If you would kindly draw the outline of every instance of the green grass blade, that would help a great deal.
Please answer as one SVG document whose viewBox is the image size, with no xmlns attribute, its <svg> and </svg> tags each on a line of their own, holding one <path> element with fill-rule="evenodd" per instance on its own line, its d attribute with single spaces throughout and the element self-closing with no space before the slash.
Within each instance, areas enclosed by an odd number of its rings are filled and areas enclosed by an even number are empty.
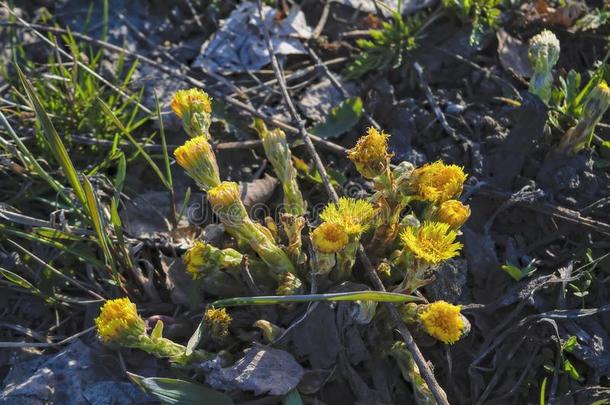
<svg viewBox="0 0 610 405">
<path fill-rule="evenodd" d="M 0 267 L 0 275 L 11 283 L 20 288 L 30 291 L 33 295 L 38 296 L 42 298 L 49 303 L 56 303 L 57 301 L 52 297 L 48 296 L 44 294 L 37 288 L 27 280 L 15 273 Z"/>
<path fill-rule="evenodd" d="M 2 123 L 10 137 L 16 145 L 17 149 L 26 161 L 26 166 L 44 180 L 53 190 L 61 195 L 64 200 L 72 206 L 73 201 L 65 192 L 61 184 L 57 181 L 45 170 L 42 167 L 38 162 L 35 157 L 16 134 L 4 114 L 0 110 L 0 122 Z"/>
<path fill-rule="evenodd" d="M 64 173 L 74 192 L 83 205 L 86 204 L 84 191 L 80 182 L 76 171 L 65 147 L 41 103 L 33 87 L 24 74 L 18 65 L 16 65 L 17 71 L 21 82 L 35 111 L 37 117 L 43 129 L 43 132 L 46 136 L 47 141 L 54 156 L 62 168 Z"/>
<path fill-rule="evenodd" d="M 78 250 L 68 246 L 56 240 L 45 238 L 35 234 L 22 231 L 0 223 L 0 234 L 4 233 L 13 235 L 17 237 L 46 245 L 52 247 L 70 254 L 93 266 L 100 268 L 105 268 L 104 263 L 92 256 L 84 253 Z"/>
<path fill-rule="evenodd" d="M 100 105 L 102 109 L 128 139 L 136 148 L 139 152 L 149 164 L 153 170 L 157 175 L 166 188 L 171 189 L 170 185 L 165 178 L 162 172 L 158 166 L 150 156 L 142 147 L 133 137 L 116 116 L 103 100 L 97 97 L 97 100 Z"/>
<path fill-rule="evenodd" d="M 269 305 L 287 303 L 312 302 L 321 301 L 335 302 L 342 301 L 370 301 L 399 303 L 421 301 L 419 297 L 403 294 L 387 292 L 371 291 L 359 291 L 355 292 L 351 292 L 320 294 L 302 295 L 239 297 L 217 300 L 209 305 L 213 307 L 224 307 L 254 305 Z"/>
<path fill-rule="evenodd" d="M 83 183 L 86 202 L 94 229 L 98 237 L 98 243 L 102 249 L 105 258 L 106 264 L 110 264 L 114 271 L 115 265 L 109 246 L 105 230 L 105 226 L 103 218 L 100 213 L 97 197 L 91 184 L 86 175 L 83 179 Z"/>
</svg>

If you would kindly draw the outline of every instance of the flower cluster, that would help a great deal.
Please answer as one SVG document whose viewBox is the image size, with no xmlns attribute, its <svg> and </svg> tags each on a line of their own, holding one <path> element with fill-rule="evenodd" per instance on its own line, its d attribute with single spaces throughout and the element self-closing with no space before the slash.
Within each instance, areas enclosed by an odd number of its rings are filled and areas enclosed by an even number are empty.
<svg viewBox="0 0 610 405">
<path fill-rule="evenodd" d="M 344 281 L 362 281 L 356 268 L 357 252 L 364 247 L 387 287 L 398 292 L 411 293 L 430 282 L 438 265 L 460 254 L 459 230 L 470 215 L 470 208 L 459 200 L 467 176 L 461 167 L 437 161 L 417 168 L 405 161 L 392 168 L 388 135 L 371 127 L 346 154 L 361 175 L 373 183 L 375 193 L 365 200 L 343 197 L 326 205 L 319 215 L 319 223 L 306 229 L 306 203 L 298 183 L 297 164 L 302 172 L 308 171 L 308 164 L 293 156 L 284 133 L 278 129 L 269 129 L 258 119 L 254 123 L 266 155 L 282 185 L 284 196 L 284 210 L 278 218 L 265 218 L 264 225 L 251 218 L 242 200 L 239 184 L 221 179 L 210 132 L 212 106 L 210 98 L 202 90 L 186 90 L 176 93 L 171 106 L 191 138 L 175 150 L 176 161 L 206 194 L 210 206 L 220 221 L 226 237 L 215 238 L 222 247 L 197 239 L 182 257 L 186 271 L 205 294 L 229 299 L 218 302 L 204 312 L 200 329 L 185 346 L 163 337 L 163 322 L 157 321 L 150 333 L 135 306 L 127 297 L 107 301 L 95 322 L 99 337 L 105 344 L 136 348 L 184 367 L 212 358 L 216 355 L 196 348 L 201 338 L 218 347 L 230 343 L 232 318 L 224 307 L 229 300 L 238 305 L 248 302 L 243 295 L 256 289 L 263 295 L 280 295 L 275 298 L 283 310 L 289 310 L 302 300 L 310 276 L 322 292 L 349 284 Z M 467 320 L 461 315 L 459 306 L 438 301 L 427 304 L 408 303 L 399 309 L 403 319 L 443 343 L 454 344 L 467 332 Z M 356 323 L 367 324 L 375 320 L 376 313 L 384 310 L 376 301 L 360 300 L 352 303 L 350 315 Z M 421 380 L 414 388 L 422 397 L 430 397 L 430 392 L 404 347 L 394 346 L 391 354 L 409 364 L 400 369 L 411 378 Z M 252 326 L 261 329 L 265 340 L 270 342 L 278 338 L 284 329 L 261 318 Z M 601 87 L 588 103 L 592 121 L 603 108 L 606 88 Z"/>
</svg>

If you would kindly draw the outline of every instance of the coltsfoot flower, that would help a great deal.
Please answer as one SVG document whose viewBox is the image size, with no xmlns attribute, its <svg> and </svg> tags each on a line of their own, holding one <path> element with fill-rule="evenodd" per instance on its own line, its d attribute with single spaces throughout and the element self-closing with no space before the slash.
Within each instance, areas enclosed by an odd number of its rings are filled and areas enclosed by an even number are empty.
<svg viewBox="0 0 610 405">
<path fill-rule="evenodd" d="M 437 301 L 424 306 L 424 309 L 418 312 L 418 318 L 425 331 L 430 335 L 442 342 L 448 344 L 452 344 L 458 341 L 466 328 L 466 325 L 460 311 L 460 306 L 450 304 L 444 301 Z"/>
<path fill-rule="evenodd" d="M 243 218 L 247 217 L 247 212 L 241 201 L 240 196 L 239 185 L 234 182 L 223 181 L 218 185 L 208 190 L 207 198 L 210 203 L 213 210 L 223 221 L 227 220 L 236 222 L 240 222 Z"/>
<path fill-rule="evenodd" d="M 450 225 L 445 223 L 440 222 L 426 221 L 419 227 L 407 227 L 401 234 L 401 239 L 407 251 L 413 254 L 415 258 L 430 265 L 435 265 L 458 255 L 463 244 L 455 241 L 457 235 L 457 231 L 451 229 Z"/>
<path fill-rule="evenodd" d="M 211 308 L 207 309 L 204 315 L 204 320 L 209 331 L 211 338 L 216 341 L 221 341 L 226 338 L 229 334 L 229 327 L 232 321 L 231 317 L 228 313 L 225 308 Z"/>
<path fill-rule="evenodd" d="M 174 153 L 177 162 L 200 186 L 203 190 L 207 190 L 220 184 L 220 179 L 218 166 L 215 155 L 210 144 L 204 136 L 198 136 L 189 140 L 183 145 L 177 148 Z"/>
<path fill-rule="evenodd" d="M 250 246 L 273 272 L 277 273 L 290 272 L 294 272 L 294 266 L 292 262 L 285 252 L 275 242 L 272 234 L 268 229 L 261 225 L 253 222 L 250 218 L 240 198 L 239 191 L 239 187 L 237 183 L 225 181 L 215 187 L 208 190 L 208 198 L 213 210 L 220 219 L 224 226 L 226 231 L 237 239 L 250 245 Z"/>
<path fill-rule="evenodd" d="M 462 168 L 456 165 L 447 165 L 440 161 L 424 165 L 414 170 L 411 176 L 410 183 L 410 191 L 414 193 L 417 198 L 436 204 L 458 197 L 461 193 L 463 189 L 463 185 L 467 177 Z"/>
<path fill-rule="evenodd" d="M 241 266 L 243 255 L 237 251 L 231 248 L 221 249 L 215 247 L 202 241 L 195 241 L 195 244 L 188 250 L 183 257 L 183 261 L 186 267 L 187 272 L 195 279 L 212 273 L 220 270 L 224 268 Z"/>
<path fill-rule="evenodd" d="M 359 173 L 366 178 L 373 179 L 386 173 L 388 167 L 392 156 L 388 151 L 388 143 L 389 135 L 379 131 L 371 126 L 366 135 L 361 137 L 357 142 L 356 146 L 348 151 L 348 157 L 355 165 Z"/>
<path fill-rule="evenodd" d="M 345 229 L 341 224 L 325 222 L 312 231 L 311 237 L 313 244 L 316 249 L 316 251 L 327 254 L 334 253 L 344 248 L 348 242 L 348 235 Z"/>
<path fill-rule="evenodd" d="M 207 93 L 199 89 L 194 88 L 186 90 L 180 90 L 175 93 L 170 105 L 175 114 L 182 119 L 184 129 L 191 137 L 202 136 L 209 140 L 209 127 L 211 123 L 211 117 L 212 107 L 210 98 Z"/>
<path fill-rule="evenodd" d="M 458 229 L 467 221 L 471 213 L 469 206 L 462 203 L 458 200 L 447 200 L 440 205 L 435 215 L 436 220 L 450 225 L 454 229 Z"/>
<path fill-rule="evenodd" d="M 551 31 L 543 30 L 542 32 L 531 39 L 529 44 L 528 57 L 532 65 L 534 72 L 530 80 L 529 91 L 537 95 L 544 103 L 548 103 L 551 97 L 553 80 L 552 69 L 558 61 L 560 53 L 560 45 L 559 41 Z"/>
<path fill-rule="evenodd" d="M 141 335 L 145 333 L 146 328 L 143 319 L 138 315 L 136 305 L 126 297 L 106 301 L 102 307 L 100 315 L 95 320 L 95 324 L 100 338 L 106 343 L 125 344 L 131 341 L 135 341 Z"/>
<path fill-rule="evenodd" d="M 369 229 L 372 220 L 375 214 L 375 210 L 372 204 L 366 200 L 341 197 L 337 204 L 332 203 L 326 206 L 324 210 L 320 213 L 320 218 L 327 223 L 341 224 L 345 229 L 345 231 L 349 236 L 360 235 Z"/>
</svg>

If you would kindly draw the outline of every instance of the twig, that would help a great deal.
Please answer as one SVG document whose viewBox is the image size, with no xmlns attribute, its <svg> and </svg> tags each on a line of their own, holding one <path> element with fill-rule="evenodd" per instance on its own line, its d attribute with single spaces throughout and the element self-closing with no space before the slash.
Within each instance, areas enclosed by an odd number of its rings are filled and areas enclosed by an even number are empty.
<svg viewBox="0 0 610 405">
<path fill-rule="evenodd" d="M 425 78 L 422 66 L 418 62 L 414 62 L 413 66 L 417 74 L 420 84 L 420 86 L 424 92 L 430 106 L 439 122 L 447 134 L 455 139 L 459 139 L 456 132 L 449 124 L 444 114 L 438 105 L 434 96 Z"/>
<path fill-rule="evenodd" d="M 585 216 L 581 216 L 580 212 L 546 202 L 531 200 L 519 199 L 515 201 L 515 205 L 548 215 L 585 227 L 596 231 L 605 235 L 610 235 L 610 224 L 605 223 Z M 508 199 L 512 198 L 513 194 L 509 192 L 505 192 L 487 187 L 482 187 L 477 193 L 483 196 Z"/>
<path fill-rule="evenodd" d="M 349 93 L 341 83 L 329 69 L 327 65 L 322 61 L 311 47 L 307 46 L 307 50 L 309 54 L 315 62 L 317 68 L 321 68 L 330 81 L 333 86 L 340 92 L 342 96 L 346 99 L 350 97 Z M 363 106 L 362 111 L 363 115 L 368 122 L 377 130 L 381 131 L 381 127 L 372 117 Z"/>
<path fill-rule="evenodd" d="M 28 255 L 41 265 L 45 267 L 67 282 L 100 300 L 105 301 L 105 298 L 91 290 L 79 282 L 67 276 L 63 273 L 52 266 L 48 263 L 44 261 L 34 254 L 21 246 L 15 242 L 11 239 L 7 239 L 8 242 L 20 250 L 27 255 Z"/>
<path fill-rule="evenodd" d="M 58 342 L 50 343 L 43 343 L 13 342 L 0 342 L 0 348 L 25 348 L 30 347 L 43 348 L 47 348 L 59 346 L 69 343 L 74 340 L 94 330 L 96 326 L 92 326 L 84 330 Z"/>
<path fill-rule="evenodd" d="M 196 23 L 199 27 L 199 28 L 204 29 L 204 27 L 194 6 L 191 0 L 185 0 L 191 12 L 192 13 Z"/>
<path fill-rule="evenodd" d="M 328 17 L 330 9 L 331 0 L 326 0 L 319 21 L 314 30 L 312 34 L 312 39 L 317 39 L 321 34 L 326 24 Z"/>
<path fill-rule="evenodd" d="M 156 69 L 196 87 L 202 88 L 206 87 L 205 83 L 190 76 L 184 74 L 179 68 L 171 67 L 158 63 L 151 59 L 142 55 L 125 49 L 104 41 L 98 40 L 81 33 L 69 31 L 74 37 L 115 52 L 122 53 L 129 57 L 140 61 L 147 64 Z M 233 97 L 210 91 L 214 95 L 223 98 L 226 102 L 234 107 L 260 118 L 268 124 L 278 127 L 290 133 L 295 134 L 299 133 L 298 129 L 280 120 L 270 117 L 254 108 L 253 106 L 240 101 Z M 12 23 L 0 22 L 0 25 L 23 27 L 41 35 L 37 30 L 58 33 L 67 33 L 67 30 L 55 27 L 48 27 L 40 25 L 30 24 L 20 19 L 20 25 Z M 337 154 L 344 155 L 348 152 L 346 149 L 339 145 L 309 133 L 310 139 L 322 147 Z M 227 80 L 220 75 L 208 70 L 201 70 L 204 74 L 227 85 Z M 232 85 L 229 83 L 231 89 L 237 89 Z M 56 47 L 52 43 L 51 47 Z"/>
<path fill-rule="evenodd" d="M 272 66 L 280 87 L 284 101 L 290 112 L 293 121 L 296 125 L 323 181 L 328 194 L 332 201 L 338 202 L 338 195 L 331 185 L 324 166 L 311 140 L 309 135 L 305 129 L 303 123 L 296 110 L 288 93 L 280 67 L 274 52 L 268 30 L 263 27 L 263 32 L 270 57 Z M 387 308 L 415 361 L 423 377 L 434 396 L 438 404 L 447 405 L 449 404 L 442 389 L 434 377 L 433 373 L 407 328 L 400 318 L 398 312 L 394 306 L 388 303 Z M 381 291 L 385 291 L 383 284 L 377 275 L 362 245 L 360 245 L 358 251 L 360 259 L 364 265 L 371 280 L 377 289 Z M 260 18 L 263 19 L 262 4 L 262 0 L 257 1 Z"/>
</svg>

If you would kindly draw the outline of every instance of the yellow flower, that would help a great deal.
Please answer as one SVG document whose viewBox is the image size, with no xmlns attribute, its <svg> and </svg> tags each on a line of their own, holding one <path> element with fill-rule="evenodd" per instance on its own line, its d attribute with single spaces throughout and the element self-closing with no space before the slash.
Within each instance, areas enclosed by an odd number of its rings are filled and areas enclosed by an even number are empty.
<svg viewBox="0 0 610 405">
<path fill-rule="evenodd" d="M 189 110 L 200 110 L 209 114 L 212 112 L 211 101 L 207 93 L 199 89 L 194 88 L 186 90 L 180 90 L 175 93 L 170 105 L 175 114 L 180 118 L 183 118 L 185 114 L 189 112 Z"/>
<path fill-rule="evenodd" d="M 459 340 L 466 326 L 464 321 L 460 312 L 460 306 L 453 305 L 443 301 L 437 301 L 427 305 L 418 315 L 419 319 L 423 327 L 428 334 L 441 341 L 448 344 L 452 344 Z"/>
<path fill-rule="evenodd" d="M 217 309 L 211 308 L 207 309 L 204 315 L 204 320 L 212 338 L 216 340 L 221 340 L 228 336 L 229 332 L 228 328 L 232 321 L 231 317 L 228 313 L 225 308 L 221 308 Z"/>
<path fill-rule="evenodd" d="M 234 207 L 241 204 L 239 188 L 238 184 L 234 182 L 223 181 L 218 185 L 208 190 L 207 196 L 212 208 L 216 213 L 220 213 L 230 211 Z"/>
<path fill-rule="evenodd" d="M 334 253 L 344 248 L 348 242 L 348 236 L 344 228 L 341 224 L 324 222 L 311 233 L 312 241 L 317 251 L 324 253 Z"/>
<path fill-rule="evenodd" d="M 218 270 L 228 267 L 235 267 L 241 264 L 242 257 L 241 253 L 229 248 L 221 250 L 211 245 L 201 241 L 195 241 L 195 244 L 188 250 L 183 257 L 183 261 L 186 267 L 187 272 L 195 279 Z"/>
<path fill-rule="evenodd" d="M 365 200 L 341 197 L 338 204 L 331 203 L 321 212 L 320 217 L 323 221 L 330 223 L 339 224 L 343 226 L 348 236 L 353 236 L 360 235 L 368 229 L 375 213 L 375 210 L 372 204 Z"/>
<path fill-rule="evenodd" d="M 100 315 L 95 320 L 95 324 L 99 335 L 105 343 L 120 343 L 131 337 L 136 337 L 145 333 L 145 325 L 143 320 L 137 313 L 136 305 L 127 298 L 121 298 L 106 301 L 102 307 Z"/>
<path fill-rule="evenodd" d="M 422 166 L 414 170 L 412 175 L 411 182 L 412 190 L 418 198 L 433 203 L 439 204 L 445 201 L 458 197 L 461 193 L 463 189 L 463 185 L 467 177 L 462 168 L 456 165 L 447 165 L 440 161 Z"/>
<path fill-rule="evenodd" d="M 463 225 L 467 220 L 471 213 L 469 206 L 464 204 L 457 200 L 449 200 L 442 203 L 438 209 L 436 214 L 436 218 L 439 222 L 443 222 L 449 224 L 453 229 L 457 229 Z"/>
<path fill-rule="evenodd" d="M 381 133 L 376 129 L 370 126 L 366 135 L 361 137 L 354 148 L 348 150 L 348 157 L 355 165 L 358 171 L 366 178 L 372 179 L 380 175 L 384 174 L 389 164 L 392 154 L 388 153 L 387 147 L 389 135 L 382 132 Z"/>
<path fill-rule="evenodd" d="M 209 132 L 209 128 L 211 124 L 211 115 L 212 109 L 210 97 L 204 91 L 197 89 L 189 89 L 176 92 L 171 102 L 171 107 L 175 114 L 182 119 L 183 126 L 185 130 L 191 137 L 202 136 L 209 140 L 210 137 Z"/>
<path fill-rule="evenodd" d="M 458 255 L 463 244 L 455 241 L 457 235 L 457 231 L 451 229 L 447 223 L 427 221 L 418 227 L 409 227 L 404 230 L 401 235 L 401 239 L 406 249 L 412 253 L 416 258 L 430 264 L 434 265 Z"/>
<path fill-rule="evenodd" d="M 177 163 L 186 170 L 190 177 L 197 181 L 204 190 L 217 186 L 220 182 L 219 170 L 215 156 L 211 146 L 205 137 L 201 136 L 197 136 L 187 141 L 184 145 L 177 148 L 174 153 Z"/>
</svg>

